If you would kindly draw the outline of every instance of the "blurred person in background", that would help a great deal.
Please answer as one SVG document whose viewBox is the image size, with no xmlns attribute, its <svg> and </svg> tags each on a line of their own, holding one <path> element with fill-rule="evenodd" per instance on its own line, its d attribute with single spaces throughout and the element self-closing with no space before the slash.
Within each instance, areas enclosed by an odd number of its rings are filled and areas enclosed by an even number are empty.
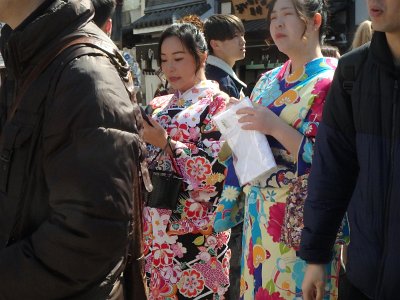
<svg viewBox="0 0 400 300">
<path fill-rule="evenodd" d="M 354 35 L 351 47 L 351 49 L 354 49 L 361 46 L 366 43 L 371 41 L 373 33 L 372 25 L 372 21 L 366 20 L 361 23 L 358 26 Z"/>
</svg>

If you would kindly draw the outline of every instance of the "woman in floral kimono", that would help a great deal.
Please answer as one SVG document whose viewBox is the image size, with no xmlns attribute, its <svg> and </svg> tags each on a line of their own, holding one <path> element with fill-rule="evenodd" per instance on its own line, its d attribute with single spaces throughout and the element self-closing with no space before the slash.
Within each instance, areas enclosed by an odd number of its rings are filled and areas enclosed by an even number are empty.
<svg viewBox="0 0 400 300">
<path fill-rule="evenodd" d="M 230 251 L 227 247 L 229 232 L 214 233 L 213 220 L 215 208 L 221 193 L 224 179 L 224 167 L 218 160 L 218 154 L 221 145 L 220 134 L 212 121 L 213 116 L 225 109 L 227 99 L 220 92 L 217 84 L 205 79 L 205 64 L 207 47 L 202 33 L 193 24 L 183 23 L 172 25 L 163 32 L 159 42 L 159 57 L 162 70 L 171 86 L 176 90 L 175 94 L 155 98 L 151 103 L 153 114 L 145 128 L 144 136 L 147 143 L 151 161 L 162 148 L 166 150 L 155 161 L 157 170 L 173 170 L 183 177 L 184 191 L 180 196 L 175 210 L 164 209 L 146 206 L 144 212 L 144 228 L 146 269 L 149 291 L 149 299 L 224 299 L 224 295 L 229 285 L 229 267 Z"/>
<path fill-rule="evenodd" d="M 306 263 L 296 256 L 296 249 L 281 241 L 284 218 L 289 189 L 294 184 L 306 185 L 311 166 L 314 142 L 326 95 L 329 89 L 337 63 L 335 58 L 323 58 L 320 48 L 322 29 L 325 24 L 326 9 L 322 0 L 274 0 L 270 2 L 269 16 L 271 36 L 279 49 L 290 58 L 285 64 L 262 75 L 252 92 L 251 99 L 255 104 L 253 108 L 245 108 L 238 111 L 243 129 L 259 131 L 266 135 L 278 167 L 255 182 L 247 185 L 242 189 L 246 195 L 241 284 L 241 299 L 302 299 L 301 287 L 305 271 Z M 335 254 L 331 265 L 326 266 L 329 275 L 327 289 L 323 299 L 336 299 L 338 294 L 337 290 L 339 269 L 338 253 Z M 233 200 L 240 190 L 238 187 L 226 185 L 223 195 L 222 203 L 226 203 L 225 207 L 219 207 L 218 212 L 223 211 Z M 229 211 L 223 216 L 231 220 L 236 220 L 235 216 L 229 216 Z M 295 191 L 305 187 L 294 186 Z M 223 217 L 217 223 L 222 225 Z"/>
</svg>

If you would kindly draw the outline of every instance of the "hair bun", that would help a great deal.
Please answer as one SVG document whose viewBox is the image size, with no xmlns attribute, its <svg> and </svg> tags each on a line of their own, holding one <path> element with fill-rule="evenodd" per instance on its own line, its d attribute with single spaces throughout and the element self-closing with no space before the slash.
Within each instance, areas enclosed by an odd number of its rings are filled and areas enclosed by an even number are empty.
<svg viewBox="0 0 400 300">
<path fill-rule="evenodd" d="M 187 15 L 176 21 L 179 23 L 189 23 L 195 26 L 199 31 L 203 33 L 204 31 L 204 25 L 200 18 L 196 15 Z"/>
</svg>

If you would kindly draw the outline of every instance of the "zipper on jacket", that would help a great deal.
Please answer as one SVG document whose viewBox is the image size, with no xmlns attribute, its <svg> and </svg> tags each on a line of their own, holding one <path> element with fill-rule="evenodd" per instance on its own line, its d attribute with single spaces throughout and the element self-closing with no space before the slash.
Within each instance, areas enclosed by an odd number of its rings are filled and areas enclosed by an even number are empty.
<svg viewBox="0 0 400 300">
<path fill-rule="evenodd" d="M 397 78 L 394 83 L 394 88 L 392 108 L 392 120 L 390 148 L 390 158 L 389 181 L 388 190 L 387 195 L 384 200 L 384 226 L 383 239 L 384 243 L 381 262 L 377 280 L 376 290 L 374 299 L 382 299 L 383 287 L 382 285 L 385 268 L 385 264 L 388 248 L 388 236 L 391 195 L 392 197 L 393 178 L 394 170 L 395 148 L 395 143 L 397 107 L 398 89 L 399 89 L 398 82 Z"/>
</svg>

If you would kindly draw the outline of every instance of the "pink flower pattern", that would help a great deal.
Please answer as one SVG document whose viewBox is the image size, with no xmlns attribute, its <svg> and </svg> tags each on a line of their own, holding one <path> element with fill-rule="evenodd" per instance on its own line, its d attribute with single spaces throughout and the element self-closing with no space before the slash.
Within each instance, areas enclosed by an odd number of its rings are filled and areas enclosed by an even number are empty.
<svg viewBox="0 0 400 300">
<path fill-rule="evenodd" d="M 192 270 L 183 272 L 181 279 L 178 284 L 179 289 L 182 295 L 183 295 L 189 298 L 193 298 L 199 295 L 203 289 L 205 284 L 205 282 L 201 274 L 195 270 L 193 268 Z"/>
<path fill-rule="evenodd" d="M 284 300 L 286 299 L 281 297 L 279 292 L 275 292 L 271 293 L 267 290 L 263 288 L 260 287 L 256 293 L 255 296 L 255 300 Z"/>
<path fill-rule="evenodd" d="M 189 159 L 186 164 L 187 166 L 187 173 L 191 176 L 195 178 L 199 181 L 203 181 L 208 177 L 206 176 L 211 175 L 212 170 L 211 172 L 212 166 L 208 163 L 204 157 L 197 157 L 194 159 Z"/>
<path fill-rule="evenodd" d="M 270 207 L 269 212 L 270 216 L 268 222 L 268 226 L 267 231 L 268 233 L 272 238 L 274 242 L 279 242 L 280 240 L 281 234 L 281 230 L 283 222 L 284 215 L 285 209 L 285 203 L 276 203 Z"/>
</svg>

